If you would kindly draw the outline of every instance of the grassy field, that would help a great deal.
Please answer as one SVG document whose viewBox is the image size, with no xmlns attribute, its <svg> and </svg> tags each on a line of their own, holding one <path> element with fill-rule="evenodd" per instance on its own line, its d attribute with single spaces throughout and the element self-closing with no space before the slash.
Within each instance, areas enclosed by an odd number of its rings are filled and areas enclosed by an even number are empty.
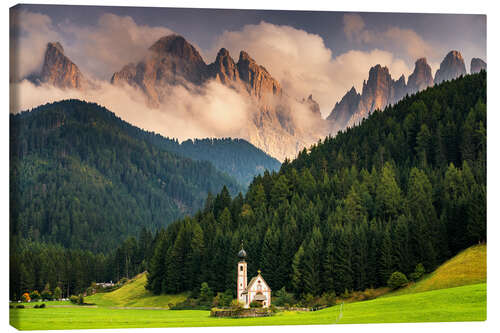
<svg viewBox="0 0 500 333">
<path fill-rule="evenodd" d="M 54 329 L 122 328 L 149 327 L 221 326 L 281 325 L 372 323 L 417 322 L 459 321 L 480 321 L 486 319 L 486 284 L 479 284 L 412 294 L 381 298 L 369 301 L 345 304 L 339 319 L 341 305 L 314 312 L 283 312 L 271 317 L 237 319 L 215 318 L 209 317 L 209 311 L 187 310 L 183 311 L 163 310 L 133 310 L 115 309 L 103 307 L 93 308 L 78 307 L 35 309 L 11 309 L 11 324 L 21 330 Z"/>
<path fill-rule="evenodd" d="M 132 279 L 119 289 L 109 293 L 99 293 L 85 298 L 85 301 L 89 303 L 94 303 L 100 306 L 109 307 L 153 307 L 168 308 L 170 304 L 175 304 L 183 301 L 187 298 L 187 294 L 167 295 L 155 295 L 145 289 L 147 279 L 145 273 L 141 273 Z"/>
<path fill-rule="evenodd" d="M 443 264 L 436 270 L 426 276 L 420 281 L 400 290 L 385 296 L 386 297 L 411 293 L 415 293 L 446 288 L 450 288 L 473 284 L 486 283 L 486 274 L 487 251 L 485 244 L 481 244 L 469 248 L 463 251 Z"/>
<path fill-rule="evenodd" d="M 209 311 L 189 310 L 179 311 L 167 310 L 169 302 L 174 304 L 185 299 L 186 294 L 154 296 L 145 290 L 146 275 L 141 274 L 119 289 L 111 293 L 99 294 L 86 298 L 86 302 L 95 303 L 94 307 L 72 306 L 66 303 L 50 302 L 45 309 L 10 309 L 10 321 L 13 326 L 22 330 L 107 328 L 212 326 L 296 325 L 315 324 L 382 323 L 411 322 L 464 321 L 479 321 L 486 320 L 486 245 L 479 245 L 466 250 L 444 264 L 440 268 L 417 283 L 399 291 L 387 294 L 374 300 L 344 304 L 314 312 L 281 312 L 272 317 L 235 319 L 209 317 Z M 137 307 L 132 310 L 127 307 Z"/>
</svg>

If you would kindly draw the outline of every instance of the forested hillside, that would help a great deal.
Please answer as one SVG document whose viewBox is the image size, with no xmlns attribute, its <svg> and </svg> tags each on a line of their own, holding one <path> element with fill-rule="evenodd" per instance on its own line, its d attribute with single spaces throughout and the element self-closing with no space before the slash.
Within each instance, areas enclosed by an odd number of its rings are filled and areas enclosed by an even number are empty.
<svg viewBox="0 0 500 333">
<path fill-rule="evenodd" d="M 204 160 L 209 161 L 218 169 L 225 172 L 236 179 L 241 185 L 248 186 L 256 175 L 261 174 L 266 170 L 273 171 L 278 171 L 281 165 L 278 160 L 270 156 L 244 139 L 232 138 L 226 138 L 220 139 L 212 138 L 188 140 L 180 143 L 175 139 L 165 138 L 159 135 L 154 135 L 151 139 L 154 143 L 168 150 L 190 158 L 194 160 Z"/>
<path fill-rule="evenodd" d="M 195 161 L 167 151 L 146 139 L 148 134 L 116 117 L 113 113 L 98 105 L 75 100 L 68 100 L 38 107 L 32 111 L 10 116 L 10 183 L 10 228 L 11 236 L 38 242 L 59 244 L 67 248 L 90 250 L 96 252 L 114 250 L 128 235 L 137 235 L 142 227 L 154 230 L 201 208 L 209 192 L 217 193 L 225 184 L 233 195 L 244 189 L 234 179 L 219 171 L 208 161 Z"/>
<path fill-rule="evenodd" d="M 389 275 L 396 270 L 409 275 L 420 262 L 428 272 L 463 248 L 486 240 L 486 73 L 482 72 L 433 87 L 403 100 L 383 112 L 377 111 L 359 125 L 324 141 L 303 152 L 292 162 L 286 161 L 277 173 L 266 173 L 252 181 L 245 196 L 231 197 L 226 188 L 215 197 L 209 197 L 202 211 L 170 225 L 156 237 L 154 254 L 148 265 L 148 288 L 156 293 L 172 293 L 198 289 L 203 280 L 216 291 L 235 290 L 237 253 L 242 239 L 248 255 L 249 278 L 259 269 L 274 291 L 284 286 L 300 295 L 309 293 L 314 295 L 334 291 L 338 294 L 351 289 L 358 290 L 386 285 Z"/>
</svg>

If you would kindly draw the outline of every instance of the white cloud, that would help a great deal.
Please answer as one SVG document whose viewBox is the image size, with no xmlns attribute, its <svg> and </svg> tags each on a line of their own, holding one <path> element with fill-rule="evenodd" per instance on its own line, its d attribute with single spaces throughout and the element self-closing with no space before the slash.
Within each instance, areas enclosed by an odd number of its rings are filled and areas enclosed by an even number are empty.
<svg viewBox="0 0 500 333">
<path fill-rule="evenodd" d="M 81 27 L 74 25 L 70 25 L 66 26 L 65 31 L 71 34 L 74 38 L 71 43 L 72 47 L 67 50 L 67 54 L 84 72 L 91 73 L 98 78 L 109 80 L 112 74 L 120 69 L 125 65 L 131 62 L 136 62 L 146 55 L 150 46 L 161 37 L 174 33 L 170 29 L 163 27 L 152 27 L 145 25 L 139 25 L 129 16 L 120 16 L 108 13 L 101 16 L 96 26 Z"/>
<path fill-rule="evenodd" d="M 17 81 L 35 71 L 39 70 L 42 64 L 45 50 L 47 43 L 51 41 L 59 40 L 61 37 L 55 30 L 51 20 L 47 15 L 21 10 L 10 10 L 10 35 L 11 39 L 10 50 L 10 82 Z"/>
<path fill-rule="evenodd" d="M 376 49 L 368 52 L 352 50 L 333 59 L 331 50 L 326 47 L 321 36 L 288 26 L 280 26 L 264 22 L 256 25 L 246 25 L 239 31 L 225 31 L 218 39 L 214 48 L 210 53 L 214 56 L 219 48 L 224 47 L 228 49 L 236 62 L 240 50 L 245 50 L 260 64 L 266 67 L 273 77 L 279 81 L 287 93 L 296 98 L 300 99 L 312 93 L 313 98 L 319 102 L 324 118 L 328 115 L 336 102 L 354 85 L 357 89 L 361 89 L 363 80 L 367 78 L 370 67 L 379 64 L 389 67 L 392 75 L 397 78 L 403 73 L 407 76 L 410 71 L 406 63 L 389 52 Z"/>
<path fill-rule="evenodd" d="M 435 48 L 433 47 L 418 34 L 414 30 L 401 28 L 393 26 L 382 32 L 365 28 L 365 23 L 360 14 L 344 14 L 344 32 L 348 40 L 354 41 L 361 43 L 371 44 L 398 52 L 402 54 L 406 54 L 410 59 L 415 60 L 421 57 L 426 57 L 431 58 L 436 56 Z"/>
<path fill-rule="evenodd" d="M 97 103 L 106 107 L 124 120 L 138 127 L 182 140 L 198 137 L 244 137 L 245 132 L 251 108 L 248 100 L 244 98 L 234 90 L 214 81 L 208 83 L 199 89 L 198 93 L 193 93 L 182 86 L 171 87 L 168 100 L 157 108 L 150 108 L 146 106 L 145 95 L 129 86 L 117 87 L 105 81 L 99 81 L 97 89 L 85 91 L 66 89 L 60 89 L 46 84 L 37 86 L 26 80 L 16 83 L 11 83 L 11 92 L 10 113 L 17 113 L 46 103 L 73 98 Z"/>
</svg>

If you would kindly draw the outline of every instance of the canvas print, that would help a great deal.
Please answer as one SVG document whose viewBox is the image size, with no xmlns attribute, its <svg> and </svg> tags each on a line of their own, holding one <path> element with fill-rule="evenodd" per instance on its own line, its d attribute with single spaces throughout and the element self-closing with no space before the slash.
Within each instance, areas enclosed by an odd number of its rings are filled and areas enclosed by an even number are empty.
<svg viewBox="0 0 500 333">
<path fill-rule="evenodd" d="M 9 309 L 11 325 L 20 330 L 211 326 L 286 325 L 417 322 L 485 321 L 486 309 L 486 15 L 121 7 L 43 5 L 29 4 L 10 8 L 10 225 Z"/>
</svg>

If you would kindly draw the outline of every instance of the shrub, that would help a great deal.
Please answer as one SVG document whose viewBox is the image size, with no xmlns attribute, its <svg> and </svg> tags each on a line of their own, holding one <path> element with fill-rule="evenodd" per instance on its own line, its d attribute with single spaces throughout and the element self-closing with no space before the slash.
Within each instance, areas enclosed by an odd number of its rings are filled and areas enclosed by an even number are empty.
<svg viewBox="0 0 500 333">
<path fill-rule="evenodd" d="M 402 273 L 397 271 L 393 273 L 392 273 L 387 283 L 388 285 L 391 289 L 395 289 L 400 288 L 407 285 L 408 283 L 407 277 Z"/>
<path fill-rule="evenodd" d="M 78 299 L 78 303 L 79 305 L 83 305 L 85 304 L 84 299 L 84 298 L 83 294 L 79 294 Z"/>
<path fill-rule="evenodd" d="M 31 299 L 36 301 L 36 300 L 40 299 L 40 293 L 36 290 L 35 290 L 31 293 L 30 294 Z"/>
<path fill-rule="evenodd" d="M 363 293 L 365 301 L 366 300 L 371 300 L 376 298 L 376 293 L 374 289 L 370 288 L 367 288 Z"/>
<path fill-rule="evenodd" d="M 10 304 L 9 303 L 9 308 L 12 309 L 14 308 L 14 305 Z"/>
<path fill-rule="evenodd" d="M 53 294 L 53 298 L 57 300 L 60 300 L 62 297 L 62 291 L 60 287 L 58 285 L 54 290 Z"/>
<path fill-rule="evenodd" d="M 409 275 L 409 276 L 412 281 L 416 281 L 420 279 L 423 275 L 425 273 L 425 269 L 422 263 L 420 263 L 416 265 L 415 270 L 414 272 Z"/>
<path fill-rule="evenodd" d="M 47 306 L 45 305 L 47 304 L 43 303 L 39 305 L 39 308 L 44 308 Z"/>
<path fill-rule="evenodd" d="M 26 307 L 22 304 L 20 304 L 15 307 L 19 309 L 23 309 Z"/>
<path fill-rule="evenodd" d="M 292 304 L 296 303 L 293 294 L 287 292 L 284 286 L 283 288 L 282 288 L 276 292 L 273 298 L 273 303 L 277 306 L 285 306 L 285 304 Z"/>
<path fill-rule="evenodd" d="M 251 308 L 262 308 L 263 306 L 264 305 L 260 302 L 254 300 L 254 301 L 251 302 L 250 305 Z"/>
<path fill-rule="evenodd" d="M 208 285 L 208 283 L 204 282 L 201 284 L 199 301 L 201 305 L 208 305 L 212 304 L 213 299 L 214 295 L 212 290 Z"/>
<path fill-rule="evenodd" d="M 236 299 L 233 299 L 231 302 L 230 306 L 232 310 L 242 310 L 243 308 L 243 304 Z"/>
<path fill-rule="evenodd" d="M 336 304 L 336 295 L 334 291 L 332 291 L 330 292 L 324 293 L 321 297 L 318 303 L 320 303 L 317 305 L 323 305 L 332 306 Z"/>
<path fill-rule="evenodd" d="M 315 297 L 311 294 L 309 293 L 305 295 L 304 296 L 302 300 L 301 303 L 304 307 L 312 307 L 315 305 L 316 301 Z"/>
<path fill-rule="evenodd" d="M 39 305 L 37 304 L 33 306 L 35 307 L 33 308 L 39 308 Z"/>
<path fill-rule="evenodd" d="M 43 290 L 41 294 L 41 298 L 45 300 L 51 300 L 52 298 L 52 292 L 51 294 L 50 290 Z"/>
<path fill-rule="evenodd" d="M 78 304 L 78 298 L 79 300 L 78 296 L 74 295 L 71 295 L 70 298 L 71 303 Z"/>
</svg>

